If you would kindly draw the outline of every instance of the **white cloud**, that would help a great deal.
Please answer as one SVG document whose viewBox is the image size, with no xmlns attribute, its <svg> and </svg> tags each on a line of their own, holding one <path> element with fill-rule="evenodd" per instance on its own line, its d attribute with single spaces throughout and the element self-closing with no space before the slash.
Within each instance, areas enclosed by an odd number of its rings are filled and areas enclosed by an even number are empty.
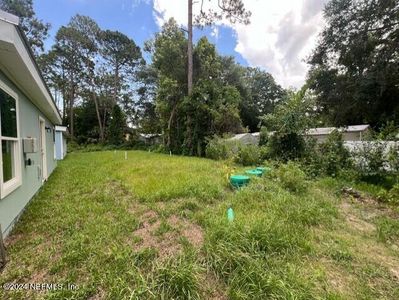
<svg viewBox="0 0 399 300">
<path fill-rule="evenodd" d="M 291 86 L 300 87 L 304 82 L 308 67 L 304 61 L 314 47 L 316 42 L 317 36 L 323 25 L 322 9 L 327 0 L 280 0 L 276 1 L 262 0 L 244 0 L 245 7 L 252 12 L 251 24 L 246 26 L 241 24 L 230 24 L 224 20 L 217 24 L 230 27 L 235 31 L 236 43 L 235 51 L 241 54 L 247 61 L 249 65 L 259 67 L 271 73 L 282 86 L 286 87 Z M 154 17 L 159 27 L 171 17 L 175 18 L 180 25 L 187 25 L 187 0 L 154 0 Z M 217 0 L 205 1 L 207 8 L 216 6 Z M 194 4 L 194 14 L 199 11 L 199 4 Z M 213 35 L 218 36 L 218 29 L 213 29 Z"/>
<path fill-rule="evenodd" d="M 211 36 L 215 38 L 217 41 L 219 37 L 219 30 L 218 26 L 213 26 L 211 33 Z"/>
</svg>

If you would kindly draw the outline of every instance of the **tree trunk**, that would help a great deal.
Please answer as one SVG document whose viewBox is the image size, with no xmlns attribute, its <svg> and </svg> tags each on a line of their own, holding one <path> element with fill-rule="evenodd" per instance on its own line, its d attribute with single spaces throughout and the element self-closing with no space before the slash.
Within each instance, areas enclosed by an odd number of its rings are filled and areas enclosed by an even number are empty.
<svg viewBox="0 0 399 300">
<path fill-rule="evenodd" d="M 71 139 L 74 140 L 74 104 L 75 88 L 73 83 L 72 85 L 70 99 L 69 108 L 70 112 L 69 110 L 70 117 L 69 115 L 70 125 L 70 129 Z"/>
<path fill-rule="evenodd" d="M 100 133 L 100 138 L 101 142 L 104 142 L 104 128 L 103 128 L 100 114 L 98 100 L 97 102 L 97 97 L 94 91 L 92 93 L 93 100 L 95 104 L 96 112 L 99 125 Z"/>
<path fill-rule="evenodd" d="M 168 128 L 167 126 L 168 134 L 167 143 L 167 147 L 170 151 L 171 139 L 171 132 L 170 132 L 172 124 L 176 111 L 177 107 L 177 103 L 175 103 L 172 109 L 168 122 Z"/>
<path fill-rule="evenodd" d="M 119 65 L 117 64 L 115 65 L 114 80 L 113 98 L 114 102 L 113 105 L 117 104 L 117 97 L 119 93 Z"/>
<path fill-rule="evenodd" d="M 103 117 L 103 121 L 102 126 L 104 130 L 104 136 L 105 136 L 106 120 L 107 114 L 107 110 L 108 109 L 104 108 Z M 105 137 L 104 138 L 105 140 Z"/>
<path fill-rule="evenodd" d="M 63 125 L 65 125 L 67 121 L 66 115 L 67 107 L 68 107 L 67 100 L 67 94 L 65 90 L 65 87 L 63 87 L 62 90 L 63 103 L 62 112 L 62 119 Z"/>
<path fill-rule="evenodd" d="M 193 23 L 192 19 L 193 15 L 192 10 L 193 0 L 188 0 L 188 47 L 187 51 L 188 61 L 188 96 L 190 96 L 192 92 L 193 80 L 193 46 L 192 42 L 193 38 Z"/>
<path fill-rule="evenodd" d="M 193 23 L 192 19 L 193 15 L 192 10 L 193 0 L 188 0 L 188 47 L 187 51 L 188 61 L 188 83 L 187 81 L 188 89 L 188 96 L 190 97 L 192 93 L 193 85 L 193 42 L 192 44 L 193 36 Z M 191 117 L 189 112 L 187 116 L 186 137 L 186 145 L 191 156 L 192 154 L 192 132 L 191 128 L 192 124 Z"/>
</svg>

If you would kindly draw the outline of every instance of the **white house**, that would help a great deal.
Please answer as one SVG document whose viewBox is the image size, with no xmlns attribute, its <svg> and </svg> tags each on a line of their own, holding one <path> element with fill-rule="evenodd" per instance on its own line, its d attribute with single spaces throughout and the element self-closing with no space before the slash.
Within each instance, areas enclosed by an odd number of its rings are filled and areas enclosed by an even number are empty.
<svg viewBox="0 0 399 300">
<path fill-rule="evenodd" d="M 239 142 L 243 144 L 249 144 L 258 145 L 259 141 L 259 135 L 257 138 L 257 136 L 250 133 L 244 133 L 240 134 L 237 134 L 232 137 L 226 140 L 231 141 Z"/>
<path fill-rule="evenodd" d="M 147 145 L 157 145 L 162 143 L 162 135 L 160 134 L 154 133 L 156 134 L 146 134 L 140 133 L 138 136 L 138 140 L 145 143 Z"/>
<path fill-rule="evenodd" d="M 55 139 L 54 127 L 62 122 L 59 112 L 37 64 L 21 27 L 19 18 L 0 10 L 0 142 L 1 146 L 0 157 L 0 226 L 4 237 L 8 234 L 28 203 L 48 178 L 56 167 L 54 139 Z"/>
<path fill-rule="evenodd" d="M 312 128 L 306 131 L 305 135 L 310 136 L 314 138 L 319 142 L 324 142 L 333 131 L 337 130 L 342 133 L 342 137 L 344 141 L 362 141 L 365 135 L 369 130 L 370 126 L 366 124 L 364 125 L 352 125 L 338 128 L 334 127 Z"/>
</svg>

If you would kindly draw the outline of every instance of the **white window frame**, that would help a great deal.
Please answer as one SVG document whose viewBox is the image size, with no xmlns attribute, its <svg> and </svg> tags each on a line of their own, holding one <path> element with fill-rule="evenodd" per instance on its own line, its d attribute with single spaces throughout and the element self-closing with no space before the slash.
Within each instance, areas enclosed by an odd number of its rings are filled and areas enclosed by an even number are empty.
<svg viewBox="0 0 399 300">
<path fill-rule="evenodd" d="M 22 176 L 21 153 L 21 149 L 19 115 L 19 99 L 17 94 L 11 89 L 7 86 L 0 82 L 0 89 L 1 89 L 15 100 L 16 106 L 17 138 L 10 137 L 6 137 L 1 135 L 1 119 L 0 122 L 0 144 L 2 147 L 2 141 L 15 141 L 14 152 L 14 165 L 15 177 L 7 182 L 3 182 L 3 166 L 2 151 L 0 151 L 0 199 L 3 199 L 15 190 L 22 185 Z"/>
</svg>

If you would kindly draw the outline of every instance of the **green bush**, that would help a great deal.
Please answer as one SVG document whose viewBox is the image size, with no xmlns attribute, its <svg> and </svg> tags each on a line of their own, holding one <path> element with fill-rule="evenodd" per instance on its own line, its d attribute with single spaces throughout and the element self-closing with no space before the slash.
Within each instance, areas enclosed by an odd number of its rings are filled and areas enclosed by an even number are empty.
<svg viewBox="0 0 399 300">
<path fill-rule="evenodd" d="M 399 183 L 396 183 L 389 191 L 387 197 L 387 201 L 390 203 L 395 204 L 399 204 Z"/>
<path fill-rule="evenodd" d="M 286 164 L 282 164 L 275 172 L 275 175 L 277 179 L 284 188 L 292 192 L 300 193 L 306 191 L 307 186 L 306 179 L 306 175 L 296 163 L 291 161 Z"/>
<path fill-rule="evenodd" d="M 254 145 L 241 145 L 238 147 L 238 151 L 234 159 L 235 162 L 240 164 L 244 166 L 247 166 L 256 165 L 260 163 L 261 156 L 260 149 L 258 146 Z"/>
<path fill-rule="evenodd" d="M 266 127 L 262 126 L 260 130 L 259 145 L 260 146 L 266 146 L 269 140 L 270 134 Z"/>
<path fill-rule="evenodd" d="M 305 141 L 302 135 L 298 133 L 294 132 L 288 133 L 274 133 L 269 139 L 268 146 L 270 150 L 270 154 L 271 158 L 287 161 L 296 159 L 300 158 L 304 155 L 305 151 Z"/>
<path fill-rule="evenodd" d="M 205 152 L 206 157 L 211 159 L 218 160 L 224 160 L 230 158 L 234 155 L 234 149 L 237 148 L 237 144 L 235 142 L 229 141 L 226 139 L 216 136 L 215 135 L 212 139 L 208 139 L 208 141 Z"/>
<path fill-rule="evenodd" d="M 351 164 L 350 153 L 344 146 L 342 134 L 335 129 L 328 137 L 326 141 L 320 144 L 317 144 L 316 140 L 312 138 L 306 139 L 306 144 L 304 154 L 301 160 L 304 169 L 307 174 L 313 177 L 324 175 L 332 176 L 334 177 L 350 168 Z"/>
<path fill-rule="evenodd" d="M 397 144 L 395 145 L 390 147 L 387 157 L 387 162 L 389 166 L 390 171 L 395 174 L 398 174 L 399 172 L 399 145 Z"/>
<path fill-rule="evenodd" d="M 343 143 L 342 134 L 335 129 L 328 137 L 326 141 L 319 145 L 319 151 L 322 158 L 320 161 L 321 165 L 320 164 L 321 169 L 324 174 L 332 176 L 336 176 L 341 170 L 347 169 L 350 165 L 350 155 L 349 151 L 345 148 Z"/>
<path fill-rule="evenodd" d="M 378 135 L 378 139 L 386 141 L 396 141 L 398 140 L 399 132 L 399 126 L 396 125 L 394 121 L 390 120 L 392 121 L 387 121 L 382 127 Z"/>
<path fill-rule="evenodd" d="M 273 134 L 269 136 L 267 144 L 270 149 L 271 158 L 277 159 L 285 161 L 299 159 L 304 155 L 305 145 L 304 134 L 307 128 L 311 127 L 314 119 L 315 109 L 314 97 L 302 90 L 296 93 L 292 93 L 286 101 L 283 101 L 277 105 L 272 113 L 267 115 L 262 118 L 262 124 Z"/>
<path fill-rule="evenodd" d="M 386 160 L 384 154 L 384 144 L 376 142 L 374 143 L 364 143 L 362 147 L 352 155 L 355 161 L 355 167 L 361 176 L 365 177 L 376 176 L 380 176 L 386 174 L 384 167 Z"/>
<path fill-rule="evenodd" d="M 321 166 L 323 158 L 320 154 L 319 151 L 316 138 L 308 137 L 305 140 L 305 144 L 304 153 L 300 161 L 301 165 L 301 169 L 304 170 L 307 175 L 311 177 L 316 177 L 322 175 L 323 173 Z"/>
</svg>

